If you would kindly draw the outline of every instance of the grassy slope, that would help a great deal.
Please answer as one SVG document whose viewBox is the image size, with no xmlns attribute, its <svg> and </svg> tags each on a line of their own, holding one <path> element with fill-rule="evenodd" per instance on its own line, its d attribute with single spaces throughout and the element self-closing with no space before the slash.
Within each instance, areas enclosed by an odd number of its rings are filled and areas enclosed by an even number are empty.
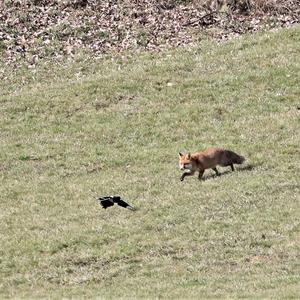
<svg viewBox="0 0 300 300">
<path fill-rule="evenodd" d="M 1 142 L 0 163 L 0 235 L 1 239 L 0 282 L 0 295 L 7 297 L 51 296 L 158 297 L 296 297 L 299 293 L 299 254 L 300 250 L 299 227 L 299 123 L 300 71 L 299 50 L 300 27 L 293 29 L 244 38 L 220 45 L 210 42 L 202 43 L 197 49 L 176 51 L 159 54 L 107 59 L 95 63 L 86 58 L 73 63 L 66 62 L 59 66 L 41 63 L 38 69 L 20 71 L 18 77 L 9 75 L 6 81 L 1 82 L 0 109 Z M 224 177 L 212 178 L 213 171 L 206 171 L 207 181 L 199 182 L 195 176 L 181 183 L 177 162 L 177 151 L 195 151 L 210 146 L 226 146 L 247 157 L 247 165 L 232 173 L 223 167 Z M 120 194 L 139 209 L 135 213 L 116 207 L 103 211 L 93 199 L 91 189 L 99 195 Z"/>
</svg>

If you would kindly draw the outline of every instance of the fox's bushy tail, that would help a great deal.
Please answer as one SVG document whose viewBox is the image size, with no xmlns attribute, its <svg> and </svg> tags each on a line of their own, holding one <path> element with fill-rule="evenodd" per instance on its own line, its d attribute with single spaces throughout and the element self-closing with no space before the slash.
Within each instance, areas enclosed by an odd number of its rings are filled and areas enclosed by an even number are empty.
<svg viewBox="0 0 300 300">
<path fill-rule="evenodd" d="M 231 163 L 236 164 L 241 164 L 245 161 L 245 157 L 242 156 L 237 154 L 238 153 L 232 152 L 234 151 L 227 150 L 228 154 L 228 155 L 230 158 Z"/>
</svg>

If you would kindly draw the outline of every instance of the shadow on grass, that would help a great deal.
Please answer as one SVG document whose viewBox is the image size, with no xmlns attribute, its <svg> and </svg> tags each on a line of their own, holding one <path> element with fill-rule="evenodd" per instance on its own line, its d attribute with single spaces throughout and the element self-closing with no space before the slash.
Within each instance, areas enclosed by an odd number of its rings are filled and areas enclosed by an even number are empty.
<svg viewBox="0 0 300 300">
<path fill-rule="evenodd" d="M 243 166 L 235 168 L 235 171 L 227 170 L 223 171 L 225 172 L 220 172 L 220 170 L 219 169 L 220 174 L 219 176 L 215 174 L 211 174 L 206 176 L 203 176 L 203 181 L 214 179 L 221 176 L 231 173 L 238 172 L 251 171 L 256 167 L 253 165 L 247 165 Z"/>
</svg>

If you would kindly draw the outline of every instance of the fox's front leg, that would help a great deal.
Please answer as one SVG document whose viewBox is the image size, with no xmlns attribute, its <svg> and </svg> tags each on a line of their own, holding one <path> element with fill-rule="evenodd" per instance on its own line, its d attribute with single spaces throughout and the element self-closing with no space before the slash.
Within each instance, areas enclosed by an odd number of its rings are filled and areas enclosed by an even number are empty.
<svg viewBox="0 0 300 300">
<path fill-rule="evenodd" d="M 183 181 L 186 176 L 190 176 L 194 175 L 195 171 L 190 171 L 192 172 L 184 172 L 182 175 L 180 180 Z"/>
<path fill-rule="evenodd" d="M 198 179 L 201 180 L 204 172 L 204 170 L 199 170 L 199 172 Z"/>
</svg>

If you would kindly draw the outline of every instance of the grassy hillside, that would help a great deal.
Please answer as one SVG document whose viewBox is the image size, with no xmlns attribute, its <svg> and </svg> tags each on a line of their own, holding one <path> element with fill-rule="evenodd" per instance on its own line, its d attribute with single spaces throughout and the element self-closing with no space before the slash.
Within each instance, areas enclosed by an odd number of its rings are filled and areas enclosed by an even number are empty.
<svg viewBox="0 0 300 300">
<path fill-rule="evenodd" d="M 191 50 L 178 50 L 159 54 L 127 55 L 95 61 L 83 56 L 72 62 L 40 62 L 38 68 L 4 69 L 5 80 L 0 81 L 0 121 L 1 131 L 0 174 L 2 183 L 0 187 L 0 297 L 40 297 L 145 297 L 150 298 L 249 297 L 296 298 L 300 292 L 299 166 L 300 27 L 287 30 L 246 37 L 223 44 L 208 41 Z M 195 175 L 180 183 L 181 173 L 177 165 L 178 151 L 195 151 L 212 146 L 225 146 L 245 156 L 248 162 L 233 172 L 226 168 L 220 168 L 223 176 L 215 178 L 210 170 L 205 173 L 206 181 L 199 182 Z M 93 197 L 99 195 L 120 194 L 138 210 L 133 212 L 118 207 L 102 210 Z"/>
</svg>

